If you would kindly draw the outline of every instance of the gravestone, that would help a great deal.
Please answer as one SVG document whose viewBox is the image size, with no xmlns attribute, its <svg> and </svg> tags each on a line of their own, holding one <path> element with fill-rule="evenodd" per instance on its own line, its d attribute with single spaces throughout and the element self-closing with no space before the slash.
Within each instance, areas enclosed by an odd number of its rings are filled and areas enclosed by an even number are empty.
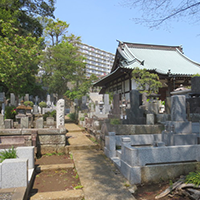
<svg viewBox="0 0 200 200">
<path fill-rule="evenodd" d="M 64 99 L 60 99 L 57 101 L 56 108 L 56 128 L 59 128 L 60 124 L 61 126 L 64 125 L 65 121 L 65 113 L 64 115 L 65 111 L 65 103 Z"/>
<path fill-rule="evenodd" d="M 29 126 L 29 117 L 22 117 L 20 120 L 20 127 L 23 128 L 28 128 Z"/>
<path fill-rule="evenodd" d="M 39 117 L 36 121 L 36 123 L 35 127 L 38 128 L 43 128 L 44 126 L 44 121 L 42 116 L 40 119 Z"/>
<path fill-rule="evenodd" d="M 51 99 L 50 95 L 47 95 L 47 106 L 50 107 L 51 105 Z"/>
<path fill-rule="evenodd" d="M 29 101 L 29 94 L 25 94 L 24 101 Z"/>
<path fill-rule="evenodd" d="M 13 120 L 11 119 L 5 119 L 4 124 L 5 122 L 5 129 L 9 129 L 13 128 Z"/>
<path fill-rule="evenodd" d="M 131 124 L 145 124 L 146 122 L 146 120 L 144 116 L 144 110 L 140 109 L 140 107 L 142 104 L 142 94 L 140 94 L 138 90 L 131 90 L 130 93 L 130 109 L 126 109 L 127 117 L 126 123 Z"/>
<path fill-rule="evenodd" d="M 54 126 L 54 117 L 47 117 L 46 120 L 46 125 L 49 126 Z"/>
<path fill-rule="evenodd" d="M 16 106 L 15 96 L 14 93 L 10 93 L 10 102 L 11 106 Z"/>
<path fill-rule="evenodd" d="M 176 95 L 171 97 L 171 120 L 174 121 L 186 121 L 186 97 L 183 95 Z"/>
<path fill-rule="evenodd" d="M 33 112 L 34 114 L 38 114 L 39 113 L 38 106 L 37 105 L 33 105 Z"/>
<path fill-rule="evenodd" d="M 40 115 L 42 111 L 41 112 L 41 108 L 42 107 L 38 106 L 38 111 Z"/>
</svg>

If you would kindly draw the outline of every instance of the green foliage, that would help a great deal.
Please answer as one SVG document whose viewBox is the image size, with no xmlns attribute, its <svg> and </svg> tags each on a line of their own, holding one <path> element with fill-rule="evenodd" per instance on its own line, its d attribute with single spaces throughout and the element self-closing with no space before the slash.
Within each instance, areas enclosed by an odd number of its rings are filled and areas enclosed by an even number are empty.
<svg viewBox="0 0 200 200">
<path fill-rule="evenodd" d="M 24 104 L 25 106 L 29 106 L 28 105 L 32 107 L 33 107 L 34 103 L 31 101 L 25 101 Z"/>
<path fill-rule="evenodd" d="M 75 113 L 69 113 L 68 116 L 72 121 L 75 121 L 76 120 L 76 116 Z"/>
<path fill-rule="evenodd" d="M 138 86 L 137 88 L 140 92 L 149 94 L 153 93 L 157 93 L 160 87 L 161 89 L 162 85 L 157 74 L 151 73 L 144 69 L 135 68 L 132 72 L 132 79 L 134 79 Z"/>
<path fill-rule="evenodd" d="M 55 122 L 56 118 L 56 110 L 55 110 L 51 112 L 46 112 L 43 116 L 44 121 L 46 121 L 46 118 L 49 117 L 53 117 Z"/>
<path fill-rule="evenodd" d="M 198 74 L 194 74 L 192 77 L 198 76 L 199 78 L 200 74 L 196 73 Z"/>
<path fill-rule="evenodd" d="M 45 17 L 43 16 L 49 17 L 53 17 L 54 8 L 55 0 L 22 0 L 24 1 L 18 0 L 1 0 L 0 3 L 0 19 L 2 19 L 6 22 L 10 21 L 8 20 L 13 20 L 12 24 L 13 28 L 18 28 L 18 30 L 17 34 L 26 36 L 30 33 L 37 38 L 41 36 L 43 31 L 43 28 L 37 17 L 38 16 Z"/>
<path fill-rule="evenodd" d="M 5 109 L 5 113 L 4 117 L 5 115 L 5 119 L 11 119 L 15 120 L 16 112 L 16 107 L 14 106 L 6 106 Z"/>
<path fill-rule="evenodd" d="M 5 151 L 0 152 L 0 160 L 1 158 L 0 162 L 2 162 L 6 159 L 16 158 L 17 156 L 16 151 L 17 150 L 13 148 L 15 147 L 11 146 L 13 147 L 7 150 L 3 150 Z"/>
<path fill-rule="evenodd" d="M 189 183 L 190 183 L 194 184 L 198 186 L 200 185 L 200 171 L 196 171 L 198 172 L 190 172 L 186 177 L 186 181 L 184 182 Z"/>
<path fill-rule="evenodd" d="M 15 97 L 19 95 L 22 96 L 27 93 L 31 93 L 36 83 L 35 75 L 37 74 L 38 70 L 38 63 L 39 65 L 38 55 L 40 52 L 40 45 L 42 38 L 38 39 L 30 35 L 24 36 L 17 35 L 18 29 L 14 29 L 12 26 L 12 21 L 6 23 L 0 20 L 2 33 L 5 35 L 4 37 L 0 36 L 0 80 L 4 83 L 7 88 L 9 88 L 9 92 L 15 93 Z"/>
<path fill-rule="evenodd" d="M 84 96 L 87 95 L 94 82 L 98 79 L 94 74 L 92 74 L 89 79 L 84 78 L 82 79 L 77 79 L 75 83 L 74 81 L 74 86 L 75 86 L 72 90 L 68 90 L 65 92 L 65 96 L 66 96 L 71 100 L 77 99 L 81 99 L 83 95 Z"/>
<path fill-rule="evenodd" d="M 110 124 L 113 125 L 117 125 L 121 124 L 121 120 L 117 118 L 111 118 L 110 120 Z"/>
<path fill-rule="evenodd" d="M 41 108 L 45 108 L 47 106 L 46 102 L 43 102 L 43 101 L 39 103 L 39 105 Z"/>
<path fill-rule="evenodd" d="M 78 185 L 73 188 L 75 189 L 82 189 L 84 187 L 82 185 Z"/>
<path fill-rule="evenodd" d="M 80 121 L 84 121 L 86 119 L 84 117 L 80 117 Z"/>
</svg>

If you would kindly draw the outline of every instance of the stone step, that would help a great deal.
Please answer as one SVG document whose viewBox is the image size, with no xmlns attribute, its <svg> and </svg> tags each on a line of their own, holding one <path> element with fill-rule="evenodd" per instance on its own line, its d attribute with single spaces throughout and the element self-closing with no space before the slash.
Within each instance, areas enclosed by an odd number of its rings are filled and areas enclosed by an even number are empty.
<svg viewBox="0 0 200 200">
<path fill-rule="evenodd" d="M 99 145 L 95 144 L 93 145 L 70 145 L 65 147 L 68 153 L 69 152 L 73 150 L 84 150 L 95 149 L 99 149 Z"/>
<path fill-rule="evenodd" d="M 50 170 L 61 169 L 74 168 L 74 164 L 73 163 L 70 163 L 66 164 L 58 164 L 44 165 L 40 165 L 36 167 L 36 172 L 38 172 Z"/>
<path fill-rule="evenodd" d="M 71 190 L 65 191 L 67 190 L 62 191 L 48 192 L 37 193 L 30 198 L 30 200 L 44 200 L 48 199 L 53 200 L 82 200 L 84 198 L 84 194 L 82 190 L 80 189 L 76 190 Z"/>
</svg>

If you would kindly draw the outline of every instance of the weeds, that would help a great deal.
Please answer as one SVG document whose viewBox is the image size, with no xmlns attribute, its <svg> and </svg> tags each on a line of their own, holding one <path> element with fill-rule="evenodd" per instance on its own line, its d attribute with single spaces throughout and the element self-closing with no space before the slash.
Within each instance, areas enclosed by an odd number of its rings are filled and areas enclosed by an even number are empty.
<svg viewBox="0 0 200 200">
<path fill-rule="evenodd" d="M 197 185 L 195 186 L 199 186 L 200 184 L 200 171 L 196 171 L 198 172 L 190 172 L 186 177 L 186 183 L 191 183 Z"/>
<path fill-rule="evenodd" d="M 14 149 L 13 145 L 10 149 L 2 151 L 1 153 L 0 151 L 0 160 L 1 158 L 0 162 L 2 162 L 6 159 L 16 158 L 17 157 L 16 150 L 17 149 Z"/>
</svg>

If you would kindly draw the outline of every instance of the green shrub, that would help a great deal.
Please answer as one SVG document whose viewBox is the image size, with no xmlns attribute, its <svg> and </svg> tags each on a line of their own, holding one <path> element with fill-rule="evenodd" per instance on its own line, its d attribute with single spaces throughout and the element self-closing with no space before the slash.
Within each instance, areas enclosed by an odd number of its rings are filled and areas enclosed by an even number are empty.
<svg viewBox="0 0 200 200">
<path fill-rule="evenodd" d="M 190 172 L 186 177 L 186 183 L 190 183 L 194 184 L 198 186 L 200 185 L 200 171 L 196 171 L 198 172 Z"/>
<path fill-rule="evenodd" d="M 53 117 L 55 121 L 56 119 L 56 110 L 55 110 L 51 112 L 46 112 L 43 116 L 44 121 L 46 121 L 46 118 L 49 117 Z"/>
<path fill-rule="evenodd" d="M 86 119 L 84 117 L 80 117 L 80 121 L 84 121 Z"/>
<path fill-rule="evenodd" d="M 11 119 L 15 120 L 15 117 L 17 113 L 16 112 L 16 107 L 14 106 L 9 106 L 5 107 L 5 119 Z"/>
<path fill-rule="evenodd" d="M 28 105 L 32 107 L 33 107 L 34 103 L 31 101 L 25 101 L 24 104 L 25 106 L 29 106 Z"/>
<path fill-rule="evenodd" d="M 39 105 L 41 108 L 45 108 L 47 106 L 46 102 L 43 102 L 43 101 L 39 103 Z"/>
<path fill-rule="evenodd" d="M 13 148 L 15 147 L 11 146 L 13 147 L 7 150 L 3 150 L 5 151 L 0 152 L 0 160 L 1 158 L 0 162 L 2 162 L 6 159 L 16 158 L 17 156 L 16 151 L 17 150 Z"/>
<path fill-rule="evenodd" d="M 55 110 L 51 112 L 50 115 L 52 118 L 53 116 L 55 121 L 56 119 L 56 110 Z"/>
<path fill-rule="evenodd" d="M 120 119 L 116 118 L 112 118 L 111 120 L 110 118 L 110 124 L 113 125 L 117 125 L 121 124 L 121 123 Z"/>
<path fill-rule="evenodd" d="M 75 121 L 76 120 L 75 113 L 69 113 L 68 116 L 72 121 Z"/>
</svg>

